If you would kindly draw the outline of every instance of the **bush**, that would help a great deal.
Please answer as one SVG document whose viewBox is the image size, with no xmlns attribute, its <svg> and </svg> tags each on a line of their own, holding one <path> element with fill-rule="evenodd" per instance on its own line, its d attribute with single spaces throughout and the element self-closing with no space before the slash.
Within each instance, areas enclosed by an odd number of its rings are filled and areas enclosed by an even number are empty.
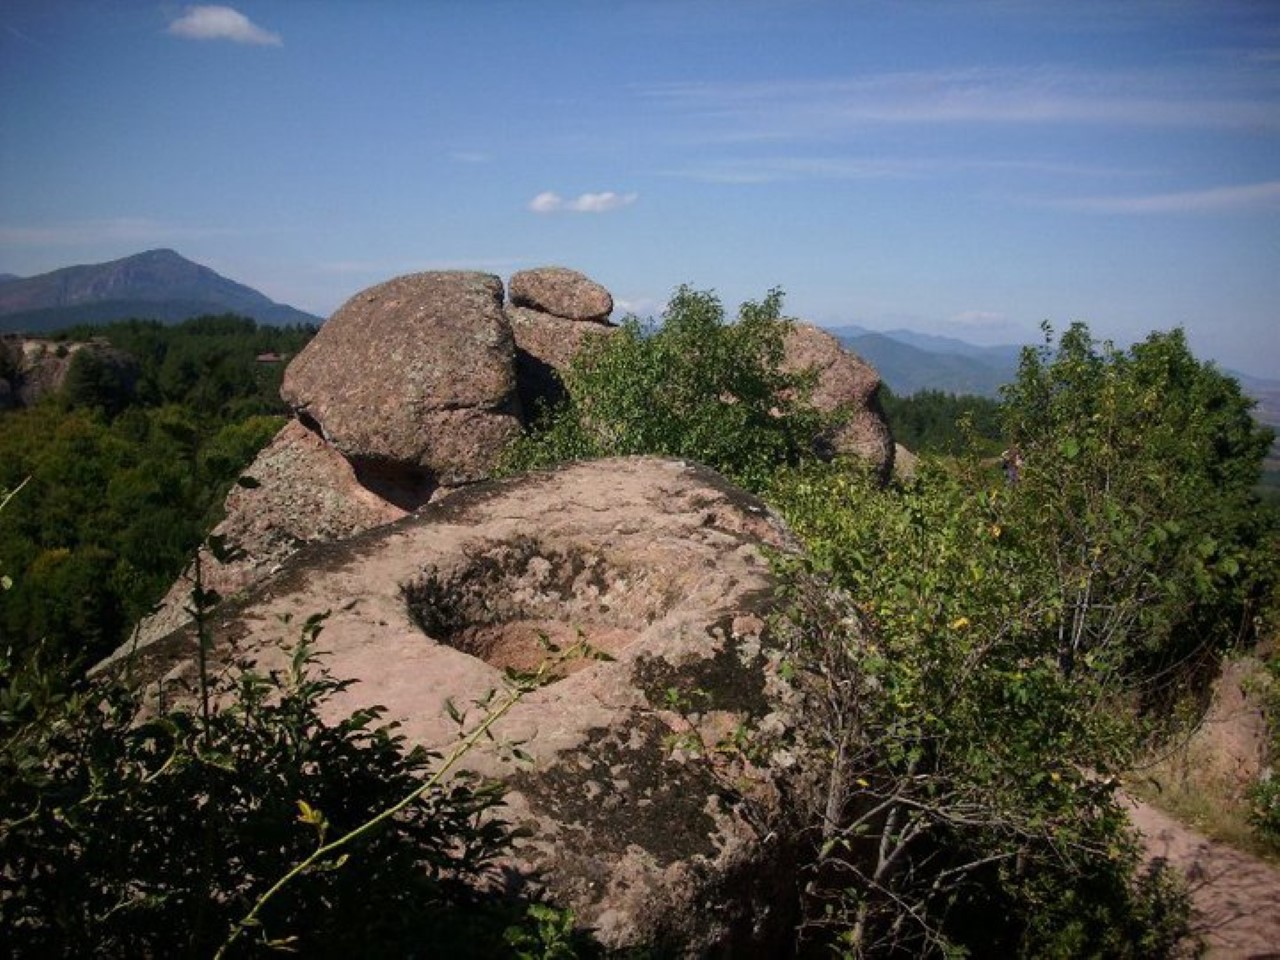
<svg viewBox="0 0 1280 960">
<path fill-rule="evenodd" d="M 1188 926 L 1185 895 L 1170 877 L 1138 877 L 1138 850 L 1108 775 L 1128 757 L 1133 732 L 1123 716 L 1107 708 L 1117 691 L 1095 675 L 1064 675 L 1045 636 L 1052 619 L 1042 567 L 1027 558 L 1036 549 L 1016 523 L 1015 494 L 998 483 L 927 467 L 909 490 L 883 490 L 847 472 L 824 465 L 781 475 L 769 495 L 809 548 L 806 560 L 782 569 L 792 599 L 783 631 L 789 639 L 792 676 L 811 709 L 804 733 L 818 754 L 831 758 L 812 874 L 810 916 L 853 955 L 955 955 L 1167 957 Z"/>
<path fill-rule="evenodd" d="M 790 322 L 781 317 L 782 293 L 772 290 L 761 303 L 743 303 L 736 323 L 726 323 L 722 304 L 713 294 L 681 287 L 670 300 L 660 328 L 646 328 L 630 317 L 615 334 L 588 339 L 565 376 L 567 402 L 544 413 L 538 426 L 516 444 L 507 459 L 507 470 L 516 471 L 571 460 L 635 454 L 653 454 L 687 458 L 711 466 L 749 489 L 760 490 L 777 467 L 809 458 L 822 421 L 805 401 L 805 379 L 782 373 L 784 338 Z"/>
<path fill-rule="evenodd" d="M 437 758 L 419 748 L 409 751 L 378 708 L 359 709 L 334 725 L 320 719 L 327 702 L 350 685 L 323 670 L 313 649 L 318 618 L 308 624 L 286 671 L 263 675 L 245 667 L 211 691 L 215 704 L 206 721 L 185 706 L 154 709 L 121 684 L 106 682 L 63 695 L 36 667 L 19 670 L 4 662 L 0 709 L 0 923 L 15 957 L 210 956 L 272 884 L 317 848 L 416 791 Z M 431 788 L 336 859 L 323 860 L 273 897 L 257 914 L 261 923 L 235 944 L 237 954 L 256 954 L 273 941 L 309 956 L 410 956 L 427 944 L 444 956 L 505 955 L 501 934 L 511 923 L 537 941 L 539 917 L 524 924 L 520 905 L 494 906 L 477 898 L 474 884 L 507 841 L 506 829 L 492 814 L 500 792 L 463 776 Z"/>
</svg>

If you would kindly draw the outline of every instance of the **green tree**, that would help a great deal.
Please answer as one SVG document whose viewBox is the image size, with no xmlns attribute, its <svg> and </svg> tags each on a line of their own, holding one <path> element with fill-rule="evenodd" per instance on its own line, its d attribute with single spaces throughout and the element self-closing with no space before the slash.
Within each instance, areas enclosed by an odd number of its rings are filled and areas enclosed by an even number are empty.
<svg viewBox="0 0 1280 960">
<path fill-rule="evenodd" d="M 1186 905 L 1175 883 L 1160 875 L 1140 875 L 1137 847 L 1114 797 L 1116 781 L 1109 776 L 1129 757 L 1134 734 L 1123 716 L 1105 706 L 1118 691 L 1098 677 L 1065 677 L 1046 638 L 1054 618 L 1044 567 L 1033 560 L 1037 545 L 1020 526 L 1013 493 L 976 464 L 962 473 L 926 464 L 917 482 L 906 489 L 879 489 L 859 476 L 826 465 L 780 474 L 768 495 L 807 545 L 806 557 L 781 569 L 791 599 L 783 626 L 796 690 L 809 705 L 802 736 L 817 755 L 828 758 L 812 873 L 810 915 L 853 955 L 948 955 L 1161 957 L 1169 955 L 1186 928 Z"/>
<path fill-rule="evenodd" d="M 574 459 L 646 453 L 689 458 L 709 465 L 751 489 L 761 489 L 777 466 L 809 458 L 822 420 L 805 401 L 806 378 L 782 372 L 784 341 L 789 322 L 781 316 L 782 293 L 774 289 L 760 302 L 744 302 L 734 323 L 726 322 L 723 306 L 714 294 L 681 287 L 671 298 L 659 328 L 646 328 L 630 317 L 616 333 L 588 340 L 565 376 L 567 403 L 546 413 L 540 424 L 517 444 L 509 460 L 509 469 L 523 469 Z"/>
<path fill-rule="evenodd" d="M 1268 543 L 1266 521 L 1253 491 L 1272 435 L 1250 416 L 1252 404 L 1233 379 L 1193 357 L 1181 331 L 1155 333 L 1126 352 L 1093 340 L 1086 325 L 1075 324 L 1053 346 L 1048 329 L 1045 347 L 1024 352 L 1017 380 L 1004 389 L 1004 427 L 1025 461 L 1016 490 L 1022 520 L 1051 570 L 1050 589 L 1057 616 L 1055 643 L 1061 669 L 1118 670 L 1151 680 L 1176 678 L 1175 666 L 1193 664 L 1246 635 L 1265 585 L 1259 575 L 1269 567 L 1257 555 Z"/>
</svg>

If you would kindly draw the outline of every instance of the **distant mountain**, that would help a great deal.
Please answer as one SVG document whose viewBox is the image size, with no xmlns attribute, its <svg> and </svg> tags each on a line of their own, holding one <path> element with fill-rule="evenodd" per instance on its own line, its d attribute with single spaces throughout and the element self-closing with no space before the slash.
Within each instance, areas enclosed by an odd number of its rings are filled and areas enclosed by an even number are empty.
<svg viewBox="0 0 1280 960">
<path fill-rule="evenodd" d="M 67 267 L 44 274 L 0 283 L 0 331 L 45 332 L 81 323 L 95 323 L 134 317 L 172 322 L 203 314 L 235 313 L 268 324 L 320 324 L 321 318 L 273 301 L 252 288 L 226 278 L 167 249 L 149 251 L 107 263 Z"/>
<path fill-rule="evenodd" d="M 867 332 L 850 335 L 846 332 L 856 328 L 842 327 L 831 331 L 841 342 L 875 367 L 894 394 L 905 396 L 925 389 L 957 394 L 972 394 L 995 397 L 1001 385 L 1015 378 L 1020 347 L 980 347 L 949 338 L 899 331 L 884 334 Z"/>
<path fill-rule="evenodd" d="M 17 275 L 6 273 L 0 273 L 0 284 L 6 283 L 11 281 L 23 279 Z"/>
</svg>

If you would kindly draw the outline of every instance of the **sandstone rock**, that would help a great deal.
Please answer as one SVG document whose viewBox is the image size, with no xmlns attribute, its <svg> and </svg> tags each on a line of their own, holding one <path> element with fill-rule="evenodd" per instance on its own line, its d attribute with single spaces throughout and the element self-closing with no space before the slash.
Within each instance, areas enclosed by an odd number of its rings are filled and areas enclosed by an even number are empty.
<svg viewBox="0 0 1280 960">
<path fill-rule="evenodd" d="M 502 284 L 496 276 L 459 270 L 402 276 L 359 293 L 338 310 L 286 370 L 281 394 L 304 421 L 316 424 L 326 440 L 360 469 L 394 486 L 458 485 L 487 477 L 499 451 L 520 430 L 520 412 L 516 393 L 513 338 L 502 312 Z"/>
<path fill-rule="evenodd" d="M 289 421 L 242 474 L 257 486 L 234 486 L 224 502 L 225 519 L 212 532 L 241 555 L 227 564 L 219 562 L 205 546 L 200 549 L 203 584 L 228 599 L 275 572 L 281 563 L 307 543 L 338 540 L 403 517 L 406 512 L 360 485 L 350 464 L 298 421 Z M 137 635 L 116 654 L 125 655 L 135 642 L 143 646 L 189 622 L 184 608 L 190 604 L 191 579 L 187 575 L 176 580 L 156 612 L 142 622 Z"/>
<path fill-rule="evenodd" d="M 783 368 L 790 372 L 813 370 L 817 374 L 810 400 L 820 411 L 841 415 L 842 423 L 822 442 L 833 454 L 853 456 L 868 462 L 882 479 L 887 479 L 893 467 L 894 445 L 889 427 L 877 397 L 881 382 L 878 372 L 853 353 L 844 349 L 833 335 L 809 324 L 796 323 L 787 336 Z"/>
<path fill-rule="evenodd" d="M 605 322 L 614 308 L 612 297 L 605 288 L 577 271 L 561 267 L 544 267 L 515 273 L 509 280 L 509 292 L 512 304 L 518 307 L 526 307 L 572 320 Z"/>
<path fill-rule="evenodd" d="M 561 376 L 588 337 L 612 334 L 617 328 L 608 324 L 585 323 L 523 307 L 507 306 L 506 313 L 517 346 L 517 380 L 521 405 L 527 415 L 532 415 L 540 403 L 554 403 L 564 398 L 564 390 Z"/>
<path fill-rule="evenodd" d="M 535 762 L 523 768 L 489 752 L 472 752 L 465 761 L 479 773 L 504 779 L 509 788 L 506 818 L 528 831 L 501 870 L 517 889 L 540 891 L 569 908 L 609 951 L 653 946 L 665 956 L 775 956 L 790 950 L 797 913 L 797 812 L 809 801 L 791 793 L 793 758 L 778 752 L 751 764 L 705 748 L 744 721 L 779 731 L 797 726 L 764 621 L 772 602 L 773 580 L 761 547 L 793 548 L 788 532 L 763 504 L 706 469 L 671 460 L 629 458 L 586 463 L 467 488 L 411 517 L 340 543 L 308 547 L 212 625 L 215 657 L 252 656 L 265 668 L 282 664 L 283 616 L 298 624 L 314 612 L 332 611 L 318 642 L 334 675 L 358 680 L 332 707 L 335 719 L 359 704 L 383 703 L 409 742 L 439 748 L 455 735 L 445 700 L 464 706 L 501 684 L 503 667 L 532 668 L 543 655 L 538 636 L 569 644 L 579 635 L 615 659 L 585 662 L 521 701 L 494 729 L 499 739 L 519 740 Z M 195 639 L 189 627 L 140 650 L 130 669 L 143 681 L 192 675 Z M 670 693 L 689 706 L 684 718 L 670 711 Z"/>
</svg>

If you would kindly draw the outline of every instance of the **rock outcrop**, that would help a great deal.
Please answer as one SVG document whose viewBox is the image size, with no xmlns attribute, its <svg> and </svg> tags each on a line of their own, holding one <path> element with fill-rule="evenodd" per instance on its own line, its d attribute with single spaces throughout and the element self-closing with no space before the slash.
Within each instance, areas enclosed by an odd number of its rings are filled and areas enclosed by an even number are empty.
<svg viewBox="0 0 1280 960">
<path fill-rule="evenodd" d="M 110 368 L 111 378 L 123 392 L 131 393 L 138 375 L 138 364 L 132 356 L 111 346 L 104 338 L 82 342 L 66 342 L 11 335 L 0 337 L 0 408 L 35 405 L 44 397 L 62 392 L 75 357 L 83 352 L 94 362 Z"/>
<path fill-rule="evenodd" d="M 838 426 L 827 436 L 819 438 L 820 446 L 833 455 L 850 456 L 868 463 L 882 480 L 887 480 L 892 471 L 894 459 L 894 442 L 878 397 L 881 381 L 877 371 L 855 354 L 843 348 L 834 336 L 812 325 L 796 322 L 786 338 L 784 367 L 788 372 L 813 371 L 816 377 L 810 398 L 815 408 L 838 417 Z"/>
<path fill-rule="evenodd" d="M 610 334 L 616 328 L 608 321 L 614 302 L 606 289 L 578 272 L 561 267 L 545 267 L 513 274 L 509 284 L 510 303 L 505 310 L 517 346 L 517 378 L 519 395 L 526 416 L 535 416 L 539 408 L 557 403 L 566 395 L 561 377 L 588 337 Z"/>
<path fill-rule="evenodd" d="M 534 761 L 523 767 L 482 751 L 466 758 L 476 772 L 503 779 L 509 789 L 506 817 L 525 832 L 503 869 L 509 881 L 569 907 L 609 951 L 651 946 L 671 956 L 774 956 L 788 947 L 797 913 L 796 816 L 809 800 L 787 792 L 797 784 L 793 756 L 782 750 L 748 763 L 709 748 L 743 723 L 779 736 L 797 723 L 765 625 L 774 592 L 763 548 L 789 549 L 790 535 L 764 505 L 706 469 L 671 460 L 629 458 L 580 464 L 469 488 L 398 522 L 338 543 L 308 547 L 212 623 L 214 658 L 251 657 L 265 668 L 282 663 L 282 620 L 331 610 L 318 645 L 334 674 L 358 682 L 330 706 L 336 717 L 361 704 L 382 703 L 410 742 L 439 748 L 456 734 L 445 703 L 467 704 L 501 684 L 504 667 L 531 668 L 543 657 L 539 636 L 567 645 L 580 636 L 613 659 L 584 661 L 521 701 L 496 727 L 497 738 L 518 741 Z M 188 627 L 140 649 L 131 667 L 134 677 L 172 684 L 194 670 L 195 632 Z"/>
<path fill-rule="evenodd" d="M 509 293 L 512 304 L 572 320 L 605 323 L 613 309 L 613 300 L 608 290 L 579 272 L 561 267 L 545 267 L 518 272 L 510 278 Z"/>
<path fill-rule="evenodd" d="M 563 395 L 560 375 L 588 337 L 611 334 L 609 292 L 580 274 L 560 267 L 518 272 L 511 280 L 512 303 L 504 306 L 501 280 L 477 271 L 424 273 L 397 278 L 359 293 L 344 305 L 286 370 L 282 394 L 298 413 L 246 471 L 253 487 L 234 487 L 225 504 L 225 521 L 214 531 L 240 554 L 225 564 L 205 550 L 200 557 L 204 585 L 229 598 L 253 586 L 307 543 L 336 541 L 391 521 L 466 484 L 486 479 L 505 444 L 522 428 L 524 415 Z M 876 373 L 818 329 L 800 325 L 788 342 L 788 364 L 817 370 L 816 403 L 847 418 L 835 436 L 821 441 L 839 452 L 863 456 L 884 472 L 893 459 L 881 444 L 889 433 L 875 403 Z M 130 643 L 147 644 L 185 623 L 190 577 L 180 579 Z"/>
<path fill-rule="evenodd" d="M 277 571 L 283 562 L 308 543 L 337 541 L 403 517 L 406 511 L 361 485 L 350 462 L 297 420 L 288 422 L 242 474 L 249 486 L 235 485 L 224 502 L 225 519 L 212 532 L 229 547 L 225 562 L 204 546 L 200 550 L 202 585 L 229 599 Z M 170 588 L 155 613 L 144 621 L 130 644 L 146 645 L 189 622 L 187 608 L 192 584 L 191 570 Z"/>
<path fill-rule="evenodd" d="M 489 474 L 498 452 L 520 431 L 522 420 L 516 389 L 514 340 L 502 311 L 503 291 L 499 277 L 477 272 L 452 271 L 407 275 L 371 288 L 349 299 L 287 368 L 281 393 L 303 421 L 314 425 L 330 445 L 352 462 L 366 484 L 389 498 L 410 504 L 435 486 L 451 487 L 481 480 Z"/>
</svg>

